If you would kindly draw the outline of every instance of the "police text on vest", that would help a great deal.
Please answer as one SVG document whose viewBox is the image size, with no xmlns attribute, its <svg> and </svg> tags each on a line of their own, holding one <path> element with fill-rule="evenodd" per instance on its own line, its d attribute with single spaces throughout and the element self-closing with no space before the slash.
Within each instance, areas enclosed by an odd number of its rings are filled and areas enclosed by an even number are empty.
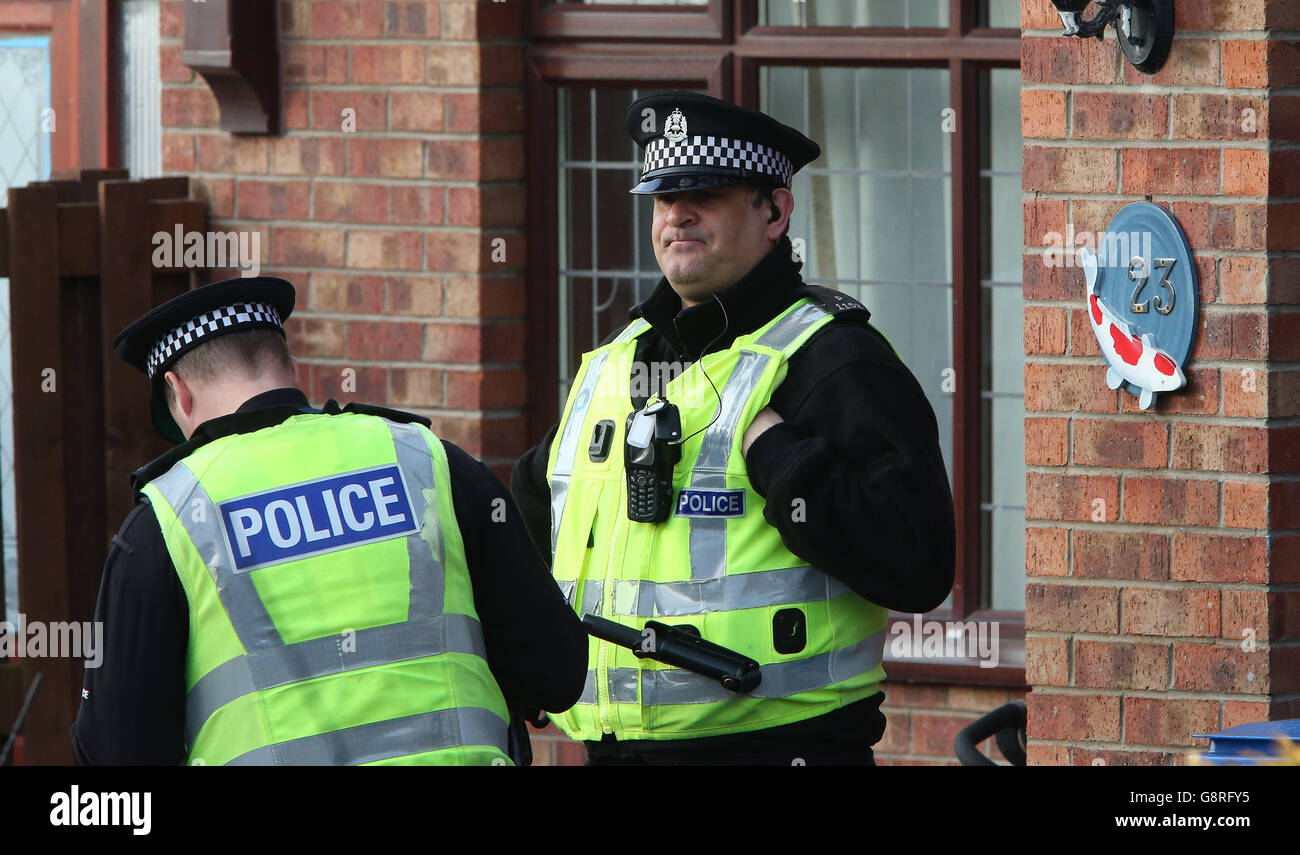
<svg viewBox="0 0 1300 855">
<path fill-rule="evenodd" d="M 388 465 L 243 496 L 220 503 L 221 517 L 237 573 L 264 566 L 409 534 L 419 529 L 400 467 Z"/>
<path fill-rule="evenodd" d="M 745 513 L 745 491 L 741 489 L 724 490 L 704 489 L 683 489 L 679 492 L 676 508 L 676 515 L 684 517 L 743 517 Z"/>
</svg>

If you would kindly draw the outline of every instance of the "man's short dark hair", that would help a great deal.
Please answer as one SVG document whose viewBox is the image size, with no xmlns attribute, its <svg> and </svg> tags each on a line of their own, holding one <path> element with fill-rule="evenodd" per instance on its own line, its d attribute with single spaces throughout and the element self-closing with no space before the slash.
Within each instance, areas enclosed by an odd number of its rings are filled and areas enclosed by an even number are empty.
<svg viewBox="0 0 1300 855">
<path fill-rule="evenodd" d="M 293 364 L 285 337 L 273 329 L 255 329 L 241 332 L 227 333 L 188 351 L 169 369 L 187 381 L 195 380 L 206 381 L 228 376 L 234 379 L 251 379 L 267 375 L 276 376 L 285 381 L 291 381 L 294 375 Z M 174 392 L 170 386 L 164 382 L 166 399 L 169 406 L 175 406 Z"/>
<path fill-rule="evenodd" d="M 774 198 L 775 191 L 786 186 L 775 182 L 758 179 L 752 179 L 744 183 L 751 195 L 751 203 L 754 208 L 759 208 L 766 202 L 771 205 L 773 211 L 778 211 Z M 789 228 L 789 222 L 781 235 L 782 239 L 788 234 Z"/>
</svg>

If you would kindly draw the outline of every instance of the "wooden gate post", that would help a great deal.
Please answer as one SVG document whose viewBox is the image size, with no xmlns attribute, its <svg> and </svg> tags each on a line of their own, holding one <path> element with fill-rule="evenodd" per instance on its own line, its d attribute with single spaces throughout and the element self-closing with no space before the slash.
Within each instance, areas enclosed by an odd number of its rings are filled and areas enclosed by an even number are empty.
<svg viewBox="0 0 1300 855">
<path fill-rule="evenodd" d="M 188 179 L 180 176 L 129 182 L 123 169 L 61 173 L 54 180 L 9 190 L 8 209 L 0 214 L 0 276 L 9 275 L 20 609 L 28 621 L 82 623 L 92 621 L 105 557 L 112 537 L 134 503 L 128 475 L 169 448 L 150 423 L 148 382 L 112 352 L 113 339 L 126 325 L 152 307 L 193 287 L 196 270 L 153 267 L 153 234 L 206 230 L 206 204 L 188 197 Z M 22 658 L 23 679 L 17 688 L 11 672 L 0 676 L 0 711 L 14 707 L 15 694 L 43 675 L 23 728 L 24 761 L 33 764 L 73 763 L 70 728 L 78 710 L 84 669 L 82 657 L 48 649 Z"/>
</svg>

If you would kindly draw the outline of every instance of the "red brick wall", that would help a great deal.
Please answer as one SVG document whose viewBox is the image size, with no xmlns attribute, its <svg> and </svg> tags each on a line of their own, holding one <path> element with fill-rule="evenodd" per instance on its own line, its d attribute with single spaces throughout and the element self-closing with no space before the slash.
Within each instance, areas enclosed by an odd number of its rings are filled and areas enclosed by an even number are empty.
<svg viewBox="0 0 1300 855">
<path fill-rule="evenodd" d="M 1300 4 L 1292 0 L 1217 0 L 1177 4 L 1177 36 L 1167 64 L 1157 75 L 1145 77 L 1123 61 L 1110 29 L 1104 42 L 1060 37 L 1060 21 L 1048 0 L 1023 0 L 1022 47 L 1024 160 L 1027 522 L 1027 662 L 1030 764 L 1179 764 L 1199 734 L 1245 722 L 1299 716 L 1300 704 L 1277 699 L 1300 688 L 1300 597 L 1277 587 L 1300 581 L 1295 529 L 1300 521 L 1300 430 L 1284 421 L 1300 414 L 1296 371 L 1279 361 L 1295 360 L 1300 290 L 1300 204 L 1291 196 L 1300 185 L 1297 150 L 1279 147 L 1300 139 L 1300 97 L 1271 91 L 1300 83 L 1300 42 L 1271 32 L 1300 28 Z M 1188 365 L 1189 389 L 1162 396 L 1143 414 L 1129 393 L 1105 388 L 1105 367 L 1085 315 L 1083 273 L 1078 267 L 1048 267 L 1043 255 L 1047 232 L 1102 231 L 1120 207 L 1145 197 L 1170 209 L 1188 235 L 1197 263 L 1202 301 L 1199 333 Z"/>
<path fill-rule="evenodd" d="M 285 134 L 235 137 L 219 130 L 219 107 L 206 84 L 181 63 L 185 0 L 162 0 L 164 169 L 192 175 L 211 208 L 212 229 L 260 231 L 263 272 L 288 278 L 298 289 L 298 309 L 288 323 L 291 345 L 300 362 L 300 382 L 317 404 L 329 397 L 386 404 L 431 416 L 437 433 L 487 461 L 505 479 L 512 459 L 524 450 L 524 241 L 523 52 L 519 4 L 361 0 L 280 0 Z"/>
<path fill-rule="evenodd" d="M 959 765 L 954 752 L 954 741 L 961 730 L 984 714 L 1010 701 L 1023 698 L 1027 691 L 992 687 L 929 684 L 887 683 L 884 687 L 887 699 L 883 709 L 888 722 L 884 736 L 874 749 L 877 765 Z M 1000 763 L 1006 763 L 991 737 L 977 747 L 984 755 Z"/>
</svg>

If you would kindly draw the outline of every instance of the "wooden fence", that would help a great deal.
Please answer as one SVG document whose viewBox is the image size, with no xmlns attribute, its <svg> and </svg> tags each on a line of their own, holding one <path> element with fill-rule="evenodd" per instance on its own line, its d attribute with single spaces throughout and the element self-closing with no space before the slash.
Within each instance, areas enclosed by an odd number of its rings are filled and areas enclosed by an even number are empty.
<svg viewBox="0 0 1300 855">
<path fill-rule="evenodd" d="M 183 176 L 131 181 L 124 170 L 82 170 L 57 173 L 53 180 L 8 190 L 8 208 L 0 211 L 0 276 L 9 276 L 18 554 L 19 611 L 29 621 L 92 621 L 104 560 L 112 537 L 133 505 L 128 475 L 169 447 L 150 425 L 148 382 L 112 352 L 113 338 L 131 321 L 159 303 L 193 287 L 196 270 L 153 267 L 154 233 L 206 230 L 206 202 L 189 198 L 189 179 Z M 38 764 L 73 762 L 69 730 L 78 710 L 84 664 L 80 658 L 28 658 L 0 665 L 0 746 L 37 672 L 43 675 L 26 716 L 14 762 Z"/>
</svg>

